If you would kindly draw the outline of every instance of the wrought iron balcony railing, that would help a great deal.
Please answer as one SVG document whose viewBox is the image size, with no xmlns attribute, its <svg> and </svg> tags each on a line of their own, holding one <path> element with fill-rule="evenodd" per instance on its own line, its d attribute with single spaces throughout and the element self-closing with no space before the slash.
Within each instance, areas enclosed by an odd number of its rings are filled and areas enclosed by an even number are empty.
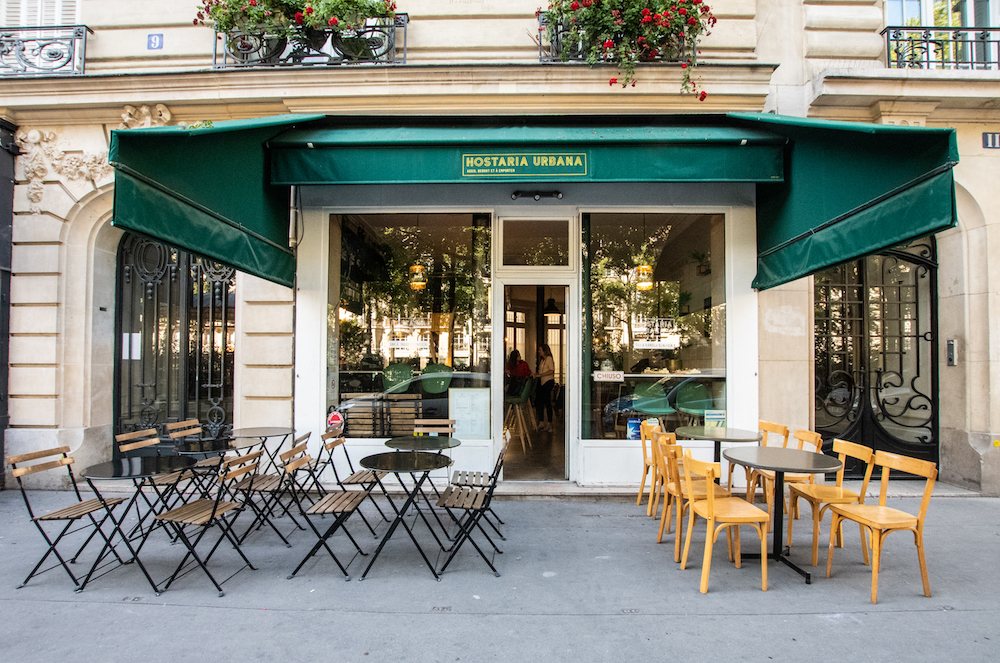
<svg viewBox="0 0 1000 663">
<path fill-rule="evenodd" d="M 567 26 L 560 26 L 554 31 L 551 41 L 547 36 L 548 23 L 543 13 L 538 15 L 538 35 L 536 41 L 539 51 L 539 61 L 543 63 L 565 61 L 582 62 L 587 60 L 588 52 L 588 45 L 584 43 L 568 43 L 568 36 L 569 30 Z M 687 60 L 697 64 L 697 49 L 682 41 L 673 52 L 662 53 L 650 61 L 657 62 L 676 62 Z"/>
<path fill-rule="evenodd" d="M 80 75 L 84 73 L 86 42 L 86 35 L 94 33 L 85 25 L 72 26 L 0 28 L 0 76 Z"/>
<path fill-rule="evenodd" d="M 881 33 L 886 39 L 888 68 L 908 68 L 970 70 L 1000 70 L 1000 28 L 960 28 L 950 27 L 888 26 Z"/>
<path fill-rule="evenodd" d="M 245 33 L 241 32 L 217 33 L 213 58 L 213 68 L 218 69 L 296 66 L 323 66 L 347 64 L 405 64 L 407 55 L 406 31 L 409 20 L 407 13 L 397 13 L 394 18 L 369 19 L 364 29 L 340 32 L 329 30 L 308 29 L 300 38 L 269 35 L 265 33 Z M 400 32 L 402 39 L 401 46 L 397 36 Z"/>
</svg>

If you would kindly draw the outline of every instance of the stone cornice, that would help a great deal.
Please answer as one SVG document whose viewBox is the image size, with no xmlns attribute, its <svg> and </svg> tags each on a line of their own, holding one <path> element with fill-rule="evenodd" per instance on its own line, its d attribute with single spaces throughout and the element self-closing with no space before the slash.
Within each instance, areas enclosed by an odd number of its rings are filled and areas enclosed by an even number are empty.
<svg viewBox="0 0 1000 663">
<path fill-rule="evenodd" d="M 83 76 L 68 78 L 0 78 L 1 117 L 17 124 L 118 124 L 123 104 L 167 104 L 176 123 L 233 119 L 292 112 L 396 114 L 495 114 L 612 113 L 755 111 L 762 110 L 775 64 L 745 63 L 700 64 L 695 75 L 709 95 L 705 103 L 679 93 L 681 70 L 678 66 L 640 66 L 637 71 L 638 86 L 625 89 L 607 83 L 616 71 L 613 67 L 588 67 L 576 64 L 405 66 L 240 70 L 173 73 Z"/>
<path fill-rule="evenodd" d="M 809 116 L 831 119 L 871 121 L 876 110 L 894 104 L 899 107 L 908 106 L 916 114 L 925 116 L 927 123 L 946 123 L 1000 121 L 1000 71 L 962 71 L 906 69 L 858 69 L 854 70 L 826 70 L 812 82 Z"/>
</svg>

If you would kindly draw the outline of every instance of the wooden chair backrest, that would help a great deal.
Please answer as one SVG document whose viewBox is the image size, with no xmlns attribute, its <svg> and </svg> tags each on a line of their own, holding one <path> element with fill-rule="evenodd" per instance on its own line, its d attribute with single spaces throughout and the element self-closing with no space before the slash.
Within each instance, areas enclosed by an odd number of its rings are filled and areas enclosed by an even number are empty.
<svg viewBox="0 0 1000 663">
<path fill-rule="evenodd" d="M 868 447 L 835 437 L 833 441 L 833 451 L 838 454 L 839 460 L 844 464 L 836 474 L 836 487 L 842 487 L 847 457 L 854 458 L 866 464 L 866 469 L 862 486 L 860 492 L 860 503 L 864 502 L 865 496 L 873 470 L 874 451 Z"/>
<path fill-rule="evenodd" d="M 819 433 L 807 430 L 796 430 L 793 437 L 797 442 L 796 449 L 801 450 L 812 451 L 817 453 L 821 453 L 822 438 Z M 813 448 L 807 448 L 806 445 L 807 445 Z"/>
<path fill-rule="evenodd" d="M 413 435 L 434 434 L 454 434 L 456 420 L 446 419 L 419 419 L 414 421 Z"/>
<path fill-rule="evenodd" d="M 11 466 L 12 474 L 15 478 L 48 470 L 73 465 L 74 459 L 66 455 L 71 450 L 66 446 L 7 457 L 6 462 Z M 17 465 L 34 460 L 51 457 L 52 456 L 63 456 L 59 459 L 23 467 L 16 467 Z"/>
<path fill-rule="evenodd" d="M 777 446 L 777 443 L 771 444 L 769 437 L 771 435 L 777 435 L 782 437 L 781 445 L 783 448 L 787 446 L 789 434 L 789 430 L 786 426 L 763 420 L 759 420 L 759 429 L 762 434 L 761 446 Z"/>
<path fill-rule="evenodd" d="M 286 472 L 293 471 L 288 469 L 287 465 L 297 456 L 305 455 L 308 444 L 308 439 L 311 435 L 311 431 L 295 439 L 293 448 L 278 455 Z"/>
<path fill-rule="evenodd" d="M 721 476 L 721 463 L 700 461 L 692 457 L 690 449 L 686 449 L 683 455 L 683 466 L 686 490 L 687 495 L 694 495 L 692 475 L 705 478 L 706 484 L 710 484 L 717 478 Z M 708 512 L 708 517 L 712 517 L 714 511 L 715 491 L 711 489 L 705 489 Z"/>
<path fill-rule="evenodd" d="M 229 468 L 238 466 L 249 463 L 256 463 L 261 455 L 263 454 L 263 450 L 259 450 L 254 452 L 240 456 L 224 458 L 220 466 L 220 474 L 223 474 L 229 470 Z"/>
<path fill-rule="evenodd" d="M 202 428 L 198 419 L 190 419 L 183 421 L 168 423 L 165 427 L 171 440 L 192 435 L 202 436 Z"/>
<path fill-rule="evenodd" d="M 345 443 L 346 439 L 337 431 L 331 431 L 321 435 L 321 440 L 325 443 L 324 447 L 326 451 L 330 452 L 337 447 Z M 327 441 L 332 439 L 332 441 Z"/>
<path fill-rule="evenodd" d="M 115 436 L 115 440 L 119 447 L 119 452 L 124 453 L 158 444 L 160 441 L 158 431 L 154 428 L 151 428 Z"/>
<path fill-rule="evenodd" d="M 640 423 L 640 438 L 642 446 L 644 459 L 655 461 L 653 446 L 653 434 L 658 428 L 658 422 L 654 423 L 649 423 L 656 420 L 642 420 Z"/>
<path fill-rule="evenodd" d="M 675 432 L 667 433 L 657 430 L 653 432 L 652 441 L 652 447 L 653 459 L 658 471 L 662 473 L 665 477 L 669 477 L 669 471 L 666 453 L 667 447 L 677 445 Z"/>
<path fill-rule="evenodd" d="M 661 446 L 661 452 L 665 457 L 668 479 L 674 484 L 681 495 L 687 495 L 685 485 L 681 480 L 680 471 L 680 461 L 683 456 L 684 450 L 680 445 L 674 444 Z"/>
<path fill-rule="evenodd" d="M 882 471 L 879 498 L 879 505 L 884 507 L 886 503 L 890 470 L 895 470 L 927 478 L 925 488 L 917 518 L 918 522 L 917 529 L 921 529 L 937 475 L 937 467 L 935 463 L 879 450 L 875 452 L 874 464 L 882 467 Z"/>
</svg>

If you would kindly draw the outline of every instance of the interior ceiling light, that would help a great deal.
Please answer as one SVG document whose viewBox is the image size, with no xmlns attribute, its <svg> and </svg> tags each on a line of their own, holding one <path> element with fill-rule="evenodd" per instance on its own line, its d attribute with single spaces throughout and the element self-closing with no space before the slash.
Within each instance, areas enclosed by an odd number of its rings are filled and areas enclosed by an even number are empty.
<svg viewBox="0 0 1000 663">
<path fill-rule="evenodd" d="M 554 298 L 549 298 L 545 306 L 542 311 L 545 317 L 550 318 L 558 318 L 562 314 L 555 302 Z"/>
<path fill-rule="evenodd" d="M 652 289 L 654 284 L 653 279 L 653 271 L 651 266 L 647 265 L 639 265 L 637 268 L 637 279 L 636 286 L 639 291 L 646 291 Z"/>
</svg>

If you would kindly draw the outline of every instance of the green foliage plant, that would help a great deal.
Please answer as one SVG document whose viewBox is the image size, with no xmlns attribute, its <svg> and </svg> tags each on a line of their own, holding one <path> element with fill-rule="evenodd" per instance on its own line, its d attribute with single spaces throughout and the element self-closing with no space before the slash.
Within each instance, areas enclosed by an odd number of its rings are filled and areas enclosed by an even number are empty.
<svg viewBox="0 0 1000 663">
<path fill-rule="evenodd" d="M 683 70 L 681 89 L 703 101 L 708 93 L 699 89 L 691 74 L 697 63 L 698 40 L 709 33 L 717 20 L 704 0 L 552 0 L 546 10 L 539 9 L 537 14 L 544 15 L 546 22 L 546 37 L 550 43 L 561 43 L 560 58 L 564 60 L 579 56 L 592 66 L 599 63 L 616 64 L 621 72 L 621 78 L 612 77 L 609 85 L 635 86 L 636 64 L 645 61 L 678 62 Z"/>
</svg>

